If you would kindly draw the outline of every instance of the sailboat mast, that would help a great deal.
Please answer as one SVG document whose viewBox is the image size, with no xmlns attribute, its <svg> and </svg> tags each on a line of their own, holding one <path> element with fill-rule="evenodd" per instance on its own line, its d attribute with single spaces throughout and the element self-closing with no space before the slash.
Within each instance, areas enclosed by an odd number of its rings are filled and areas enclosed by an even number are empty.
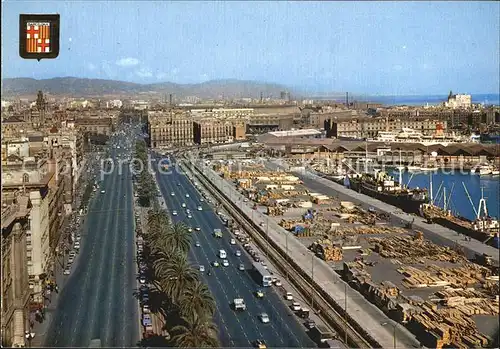
<svg viewBox="0 0 500 349">
<path fill-rule="evenodd" d="M 401 163 L 402 165 L 401 154 L 401 147 L 399 150 L 399 185 L 401 186 L 403 185 L 402 176 L 402 167 Z"/>
<path fill-rule="evenodd" d="M 446 192 L 446 188 L 444 185 L 443 190 L 443 209 L 446 213 L 447 211 L 447 201 Z"/>
<path fill-rule="evenodd" d="M 464 182 L 462 182 L 464 189 L 471 205 L 478 220 L 479 218 L 479 213 L 476 209 L 474 205 L 471 197 L 468 191 Z M 480 202 L 480 207 L 481 205 L 481 200 Z"/>
</svg>

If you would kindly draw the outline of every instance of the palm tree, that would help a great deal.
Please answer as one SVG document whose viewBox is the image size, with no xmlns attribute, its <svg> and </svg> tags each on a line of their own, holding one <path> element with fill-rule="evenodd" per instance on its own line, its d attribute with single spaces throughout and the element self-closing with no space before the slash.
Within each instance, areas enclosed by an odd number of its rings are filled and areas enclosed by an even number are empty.
<svg viewBox="0 0 500 349">
<path fill-rule="evenodd" d="M 180 299 L 179 304 L 180 309 L 182 314 L 190 318 L 193 318 L 197 316 L 206 316 L 210 317 L 214 314 L 215 310 L 215 302 L 206 284 L 199 281 L 191 282 L 184 291 Z"/>
<path fill-rule="evenodd" d="M 172 328 L 171 333 L 174 334 L 172 341 L 176 347 L 196 347 L 200 348 L 205 347 L 219 347 L 219 342 L 217 338 L 217 328 L 211 319 L 206 317 L 199 317 L 197 316 L 191 319 L 185 317 L 181 318 L 187 323 L 184 325 L 179 325 Z"/>
<path fill-rule="evenodd" d="M 160 283 L 162 287 L 171 298 L 174 303 L 179 304 L 180 296 L 185 288 L 191 283 L 198 279 L 198 273 L 189 265 L 186 254 L 177 253 L 172 256 L 170 263 L 164 265 L 162 269 L 157 271 L 161 278 Z"/>
<path fill-rule="evenodd" d="M 191 240 L 191 236 L 186 225 L 181 222 L 179 222 L 172 225 L 171 226 L 167 235 L 164 242 L 167 246 L 172 246 L 174 250 L 180 251 L 186 253 L 189 251 Z"/>
</svg>

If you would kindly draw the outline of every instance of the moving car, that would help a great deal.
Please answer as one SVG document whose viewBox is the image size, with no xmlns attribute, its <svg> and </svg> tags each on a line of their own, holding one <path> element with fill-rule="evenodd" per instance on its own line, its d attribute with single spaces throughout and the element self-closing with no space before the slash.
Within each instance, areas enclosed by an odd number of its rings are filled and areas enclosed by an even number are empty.
<svg viewBox="0 0 500 349">
<path fill-rule="evenodd" d="M 225 259 L 222 261 L 222 265 L 225 267 L 228 267 L 229 265 L 229 263 L 227 259 Z"/>
<path fill-rule="evenodd" d="M 141 284 L 145 284 L 146 282 L 146 278 L 143 276 L 142 275 L 139 279 L 139 281 Z"/>
<path fill-rule="evenodd" d="M 293 296 L 291 292 L 287 292 L 285 296 L 285 299 L 291 301 L 293 300 Z"/>
<path fill-rule="evenodd" d="M 231 239 L 230 242 L 231 245 L 235 245 L 236 243 L 235 239 Z"/>
<path fill-rule="evenodd" d="M 195 229 L 196 231 L 200 231 L 202 229 L 200 227 L 196 227 Z"/>
<path fill-rule="evenodd" d="M 263 323 L 269 323 L 270 321 L 269 317 L 267 313 L 261 313 L 259 317 L 260 317 L 260 321 Z"/>
<path fill-rule="evenodd" d="M 291 307 L 293 311 L 300 311 L 301 309 L 300 303 L 296 302 L 293 302 Z"/>
<path fill-rule="evenodd" d="M 262 298 L 264 297 L 264 293 L 263 291 L 259 289 L 259 291 L 258 289 L 255 293 L 257 298 Z"/>
<path fill-rule="evenodd" d="M 200 243 L 197 241 L 195 244 L 196 247 L 200 247 Z"/>
<path fill-rule="evenodd" d="M 175 196 L 175 193 L 173 192 L 171 192 L 171 196 Z"/>
<path fill-rule="evenodd" d="M 188 229 L 188 232 L 192 232 L 193 230 L 190 226 Z"/>
<path fill-rule="evenodd" d="M 202 211 L 202 206 L 198 206 L 197 209 L 198 211 Z"/>
<path fill-rule="evenodd" d="M 239 250 L 238 249 L 235 253 L 236 256 L 239 257 L 241 256 L 241 251 Z"/>
<path fill-rule="evenodd" d="M 177 211 L 174 211 L 173 210 L 172 215 L 177 216 L 178 212 L 177 214 Z"/>
<path fill-rule="evenodd" d="M 186 204 L 184 203 L 182 203 L 181 207 L 184 208 L 186 207 Z"/>
<path fill-rule="evenodd" d="M 105 192 L 105 190 L 101 190 L 101 193 L 104 194 Z"/>
<path fill-rule="evenodd" d="M 219 267 L 219 262 L 217 261 L 213 261 L 212 264 L 214 267 Z"/>
<path fill-rule="evenodd" d="M 274 286 L 281 287 L 282 285 L 282 284 L 280 280 L 276 280 L 274 284 L 276 285 Z"/>
<path fill-rule="evenodd" d="M 191 213 L 190 215 L 189 213 L 187 216 L 188 219 L 191 219 L 192 217 Z"/>
<path fill-rule="evenodd" d="M 187 199 L 188 197 L 189 199 L 190 195 L 186 193 L 185 196 Z"/>
<path fill-rule="evenodd" d="M 242 264 L 239 265 L 239 270 L 242 271 L 246 270 L 245 269 L 244 265 Z"/>
<path fill-rule="evenodd" d="M 199 271 L 202 272 L 206 271 L 205 270 L 205 269 L 204 265 L 200 265 L 199 267 Z"/>
<path fill-rule="evenodd" d="M 266 349 L 267 347 L 264 341 L 262 340 L 257 340 L 253 342 L 254 347 L 260 349 Z"/>
<path fill-rule="evenodd" d="M 65 275 L 70 275 L 70 269 L 68 268 L 66 268 L 63 273 Z"/>
</svg>

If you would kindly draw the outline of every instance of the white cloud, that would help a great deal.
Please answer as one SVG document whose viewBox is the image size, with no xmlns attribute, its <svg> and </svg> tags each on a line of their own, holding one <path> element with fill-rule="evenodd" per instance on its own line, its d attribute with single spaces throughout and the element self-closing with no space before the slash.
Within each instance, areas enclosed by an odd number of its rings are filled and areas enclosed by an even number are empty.
<svg viewBox="0 0 500 349">
<path fill-rule="evenodd" d="M 135 72 L 136 75 L 142 78 L 148 78 L 153 76 L 153 71 L 152 73 L 151 69 L 142 67 L 136 71 Z"/>
<path fill-rule="evenodd" d="M 394 65 L 393 68 L 395 71 L 401 71 L 403 68 L 403 66 L 401 65 Z"/>
<path fill-rule="evenodd" d="M 94 64 L 90 63 L 87 64 L 87 69 L 91 71 L 93 71 L 97 68 L 96 67 Z"/>
<path fill-rule="evenodd" d="M 209 77 L 209 75 L 205 73 L 203 74 L 201 74 L 200 77 L 201 80 L 206 81 L 210 80 Z"/>
<path fill-rule="evenodd" d="M 163 80 L 167 78 L 168 78 L 169 75 L 168 74 L 163 72 L 160 72 L 156 74 L 156 79 L 159 80 Z"/>
<path fill-rule="evenodd" d="M 139 60 L 135 58 L 129 57 L 125 58 L 123 58 L 117 61 L 116 60 L 116 65 L 124 67 L 135 66 L 139 64 Z"/>
</svg>

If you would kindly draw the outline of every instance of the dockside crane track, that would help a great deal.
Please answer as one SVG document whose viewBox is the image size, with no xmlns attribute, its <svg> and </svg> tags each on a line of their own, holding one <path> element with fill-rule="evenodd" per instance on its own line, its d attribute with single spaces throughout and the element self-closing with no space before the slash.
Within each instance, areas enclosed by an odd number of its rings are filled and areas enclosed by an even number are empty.
<svg viewBox="0 0 500 349">
<path fill-rule="evenodd" d="M 282 272 L 286 272 L 289 276 L 290 280 L 294 285 L 306 299 L 312 299 L 316 309 L 320 310 L 320 316 L 340 334 L 347 338 L 347 345 L 358 348 L 381 348 L 380 344 L 368 333 L 357 324 L 349 315 L 345 316 L 345 310 L 337 303 L 317 284 L 311 279 L 311 275 L 305 272 L 278 246 L 270 239 L 268 239 L 266 233 L 254 222 L 249 220 L 244 213 L 240 212 L 241 208 L 236 205 L 210 181 L 205 176 L 198 168 L 197 166 L 193 166 L 198 174 L 196 175 L 206 188 L 210 190 L 214 196 L 221 201 L 228 211 L 239 223 L 243 227 L 247 230 L 254 240 L 259 246 L 268 252 L 269 257 Z M 290 273 L 290 270 L 295 270 L 295 274 Z"/>
</svg>

